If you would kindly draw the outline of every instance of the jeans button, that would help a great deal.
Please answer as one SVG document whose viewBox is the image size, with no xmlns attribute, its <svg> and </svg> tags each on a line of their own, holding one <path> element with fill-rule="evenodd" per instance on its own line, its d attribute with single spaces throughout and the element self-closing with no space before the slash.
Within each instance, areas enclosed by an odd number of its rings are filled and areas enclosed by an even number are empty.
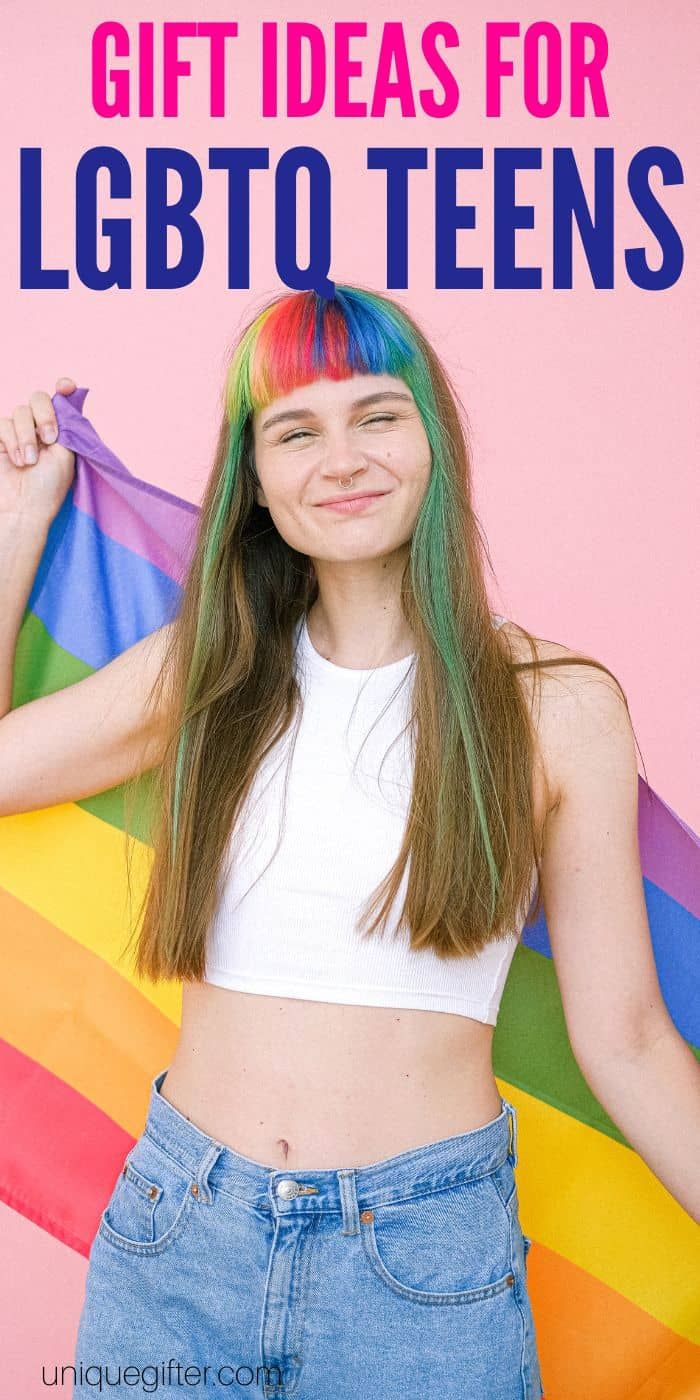
<svg viewBox="0 0 700 1400">
<path fill-rule="evenodd" d="M 283 1179 L 278 1182 L 276 1190 L 277 1195 L 285 1199 L 292 1199 L 298 1195 L 300 1189 L 298 1183 L 292 1179 Z"/>
</svg>

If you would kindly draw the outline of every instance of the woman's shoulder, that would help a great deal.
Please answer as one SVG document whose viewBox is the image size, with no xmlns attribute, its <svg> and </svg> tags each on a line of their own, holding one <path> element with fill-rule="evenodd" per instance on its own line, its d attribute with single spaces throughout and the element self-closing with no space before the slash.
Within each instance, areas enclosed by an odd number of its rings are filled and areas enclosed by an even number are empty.
<svg viewBox="0 0 700 1400">
<path fill-rule="evenodd" d="M 502 619 L 495 615 L 500 624 L 499 631 L 508 641 L 513 661 L 533 669 L 522 671 L 521 675 L 532 675 L 535 661 L 543 681 L 553 681 L 552 689 L 561 688 L 563 681 L 568 689 L 573 682 L 574 689 L 585 689 L 596 681 L 608 688 L 619 689 L 617 682 L 604 661 L 567 643 L 541 637 L 529 631 L 511 619 Z"/>
<path fill-rule="evenodd" d="M 608 744 L 611 732 L 618 732 L 621 743 L 628 745 L 631 723 L 624 693 L 612 669 L 608 669 L 604 660 L 565 643 L 531 634 L 509 618 L 500 630 L 508 642 L 513 661 L 524 666 L 517 673 L 528 700 L 549 789 L 557 801 L 578 759 L 590 761 L 597 745 Z"/>
<path fill-rule="evenodd" d="M 537 660 L 548 660 L 578 656 L 582 654 L 568 644 L 541 637 L 518 624 L 514 619 L 504 617 L 500 614 L 492 614 L 492 621 L 502 635 L 508 638 L 517 661 L 532 661 L 533 657 L 530 638 L 536 647 L 535 653 Z"/>
</svg>

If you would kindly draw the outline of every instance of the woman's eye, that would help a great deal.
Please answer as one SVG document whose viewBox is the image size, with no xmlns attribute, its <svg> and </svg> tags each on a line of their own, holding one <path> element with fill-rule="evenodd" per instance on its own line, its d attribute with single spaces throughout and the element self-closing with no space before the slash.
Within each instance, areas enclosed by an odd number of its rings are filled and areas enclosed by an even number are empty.
<svg viewBox="0 0 700 1400">
<path fill-rule="evenodd" d="M 298 429 L 300 430 L 295 430 L 291 433 L 283 437 L 280 441 L 284 443 L 292 441 L 298 437 L 308 435 L 308 430 Z"/>
<path fill-rule="evenodd" d="M 362 421 L 359 426 L 371 425 L 382 422 L 392 422 L 396 421 L 396 415 L 389 413 L 376 414 Z M 281 444 L 286 444 L 310 435 L 309 430 L 298 429 L 291 432 L 280 439 Z"/>
</svg>

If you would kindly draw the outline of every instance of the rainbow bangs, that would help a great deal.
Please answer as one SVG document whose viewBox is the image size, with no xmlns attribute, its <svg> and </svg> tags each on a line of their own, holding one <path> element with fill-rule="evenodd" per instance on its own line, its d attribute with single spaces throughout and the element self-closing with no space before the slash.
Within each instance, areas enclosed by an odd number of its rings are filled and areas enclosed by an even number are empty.
<svg viewBox="0 0 700 1400">
<path fill-rule="evenodd" d="M 337 284 L 333 297 L 327 297 L 313 290 L 282 295 L 256 317 L 240 340 L 229 369 L 226 386 L 226 410 L 232 424 L 304 384 L 321 377 L 341 379 L 358 373 L 387 374 L 409 380 L 422 356 L 409 323 L 397 306 L 366 290 Z"/>
</svg>

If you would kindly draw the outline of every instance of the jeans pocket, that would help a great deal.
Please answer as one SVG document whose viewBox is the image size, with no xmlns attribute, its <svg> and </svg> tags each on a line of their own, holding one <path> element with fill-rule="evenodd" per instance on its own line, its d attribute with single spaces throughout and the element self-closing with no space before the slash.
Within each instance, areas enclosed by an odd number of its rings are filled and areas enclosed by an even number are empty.
<svg viewBox="0 0 700 1400">
<path fill-rule="evenodd" d="M 509 1220 L 488 1175 L 399 1200 L 378 1204 L 371 1210 L 360 1210 L 360 1226 L 363 1249 L 375 1273 L 388 1288 L 406 1299 L 429 1304 L 464 1304 L 488 1299 L 514 1286 L 511 1258 Z"/>
<path fill-rule="evenodd" d="M 124 1251 L 143 1255 L 161 1253 L 171 1245 L 192 1218 L 198 1200 L 189 1171 L 165 1153 L 145 1131 L 126 1158 L 100 1220 L 98 1236 L 109 1244 Z"/>
</svg>

